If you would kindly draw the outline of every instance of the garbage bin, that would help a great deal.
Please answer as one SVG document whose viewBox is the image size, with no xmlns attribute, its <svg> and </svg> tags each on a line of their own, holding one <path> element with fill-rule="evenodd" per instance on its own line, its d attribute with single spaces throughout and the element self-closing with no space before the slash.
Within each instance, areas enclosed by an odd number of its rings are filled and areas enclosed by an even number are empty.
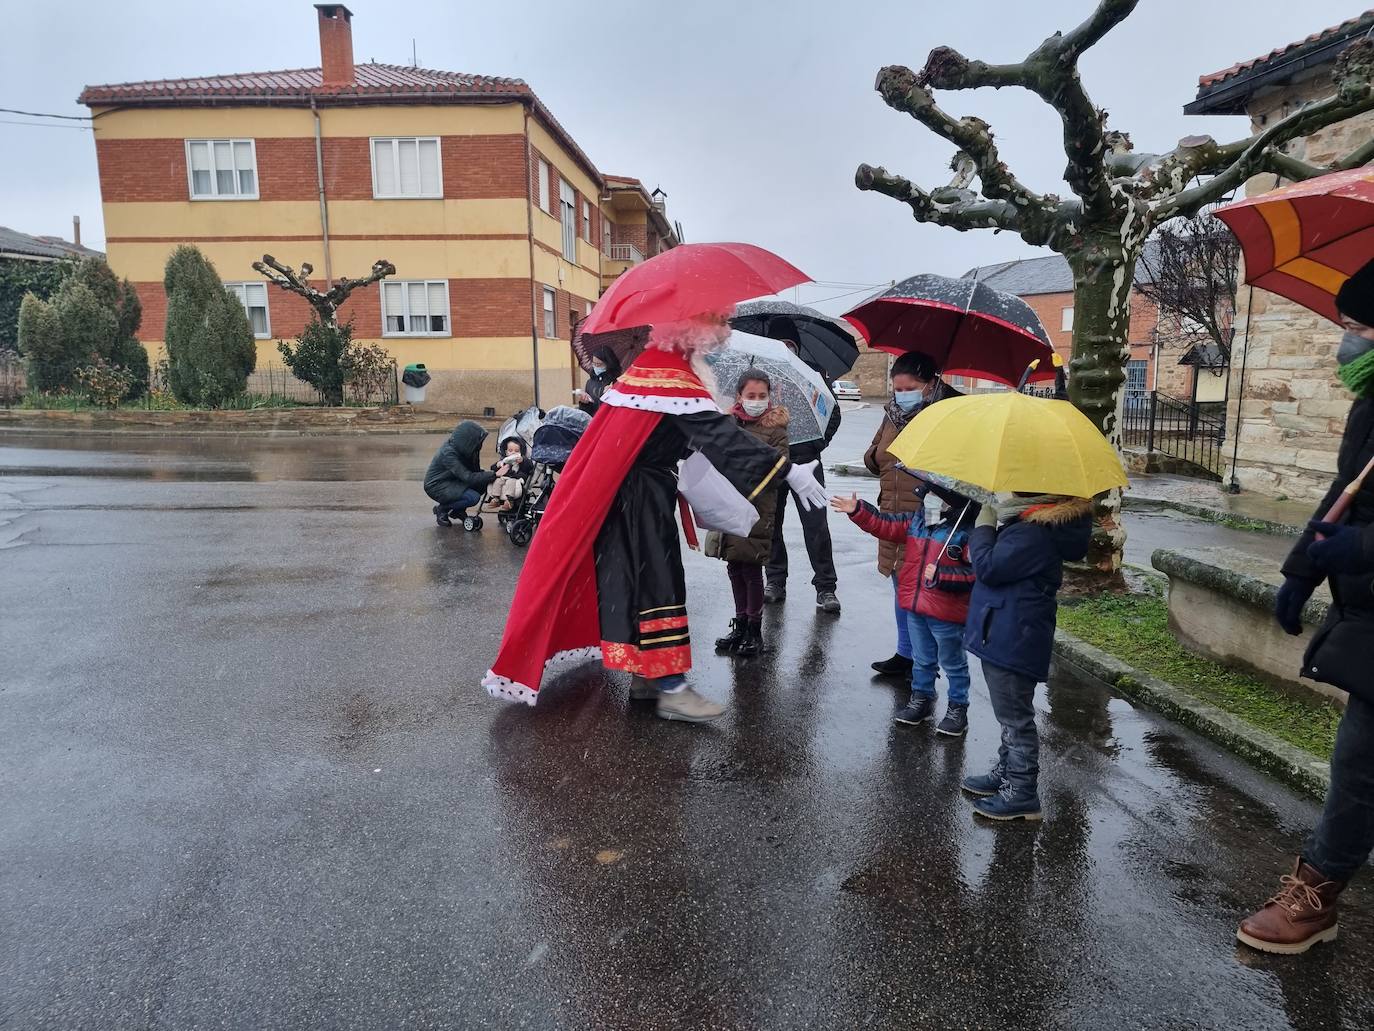
<svg viewBox="0 0 1374 1031">
<path fill-rule="evenodd" d="M 431 378 L 423 362 L 406 365 L 401 379 L 404 389 L 404 399 L 407 404 L 422 403 L 425 399 L 426 387 Z"/>
</svg>

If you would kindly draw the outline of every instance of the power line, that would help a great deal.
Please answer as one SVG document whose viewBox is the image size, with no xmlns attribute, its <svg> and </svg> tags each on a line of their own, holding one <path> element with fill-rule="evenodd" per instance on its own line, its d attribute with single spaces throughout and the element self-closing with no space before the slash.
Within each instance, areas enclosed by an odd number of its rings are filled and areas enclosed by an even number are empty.
<svg viewBox="0 0 1374 1031">
<path fill-rule="evenodd" d="M 93 131 L 93 126 L 82 126 L 51 124 L 4 119 L 0 119 L 0 124 L 8 124 L 31 127 L 50 128 L 66 129 L 80 131 Z"/>
<path fill-rule="evenodd" d="M 4 113 L 22 115 L 31 117 L 52 118 L 81 121 L 93 121 L 92 116 L 75 116 L 33 112 L 14 109 L 10 109 L 0 108 L 0 113 Z"/>
</svg>

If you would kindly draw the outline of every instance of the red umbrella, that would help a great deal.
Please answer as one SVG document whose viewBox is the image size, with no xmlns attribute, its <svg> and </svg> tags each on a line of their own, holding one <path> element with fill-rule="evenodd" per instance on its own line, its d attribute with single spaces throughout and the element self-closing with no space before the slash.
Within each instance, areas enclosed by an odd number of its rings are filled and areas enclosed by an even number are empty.
<svg viewBox="0 0 1374 1031">
<path fill-rule="evenodd" d="M 1234 232 L 1244 252 L 1246 281 L 1298 303 L 1338 323 L 1335 295 L 1348 277 L 1374 258 L 1374 170 L 1364 167 L 1332 173 L 1284 187 L 1219 208 L 1215 213 Z"/>
<path fill-rule="evenodd" d="M 711 313 L 727 314 L 738 301 L 774 294 L 811 279 L 775 254 L 754 245 L 739 243 L 682 244 L 656 256 L 622 274 L 602 296 L 580 328 L 586 336 L 641 326 L 678 322 Z"/>
<path fill-rule="evenodd" d="M 913 351 L 925 353 L 934 360 L 937 369 L 947 375 L 964 375 L 1018 385 L 1032 362 L 1039 359 L 1039 365 L 1028 374 L 1033 381 L 1054 380 L 1053 351 L 1048 336 L 1032 308 L 1020 298 L 972 279 L 957 279 L 931 274 L 919 274 L 896 284 L 844 314 L 873 348 L 895 354 Z"/>
</svg>

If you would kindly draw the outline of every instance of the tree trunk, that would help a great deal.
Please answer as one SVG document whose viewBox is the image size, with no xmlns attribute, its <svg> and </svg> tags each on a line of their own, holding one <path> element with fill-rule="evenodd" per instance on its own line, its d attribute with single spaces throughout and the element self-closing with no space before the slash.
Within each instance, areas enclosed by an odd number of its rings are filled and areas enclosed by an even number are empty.
<svg viewBox="0 0 1374 1031">
<path fill-rule="evenodd" d="M 1069 391 L 1071 400 L 1102 432 L 1119 452 L 1121 447 L 1121 417 L 1126 363 L 1129 358 L 1131 291 L 1136 257 L 1114 232 L 1085 238 L 1083 244 L 1067 256 L 1074 276 L 1073 356 L 1070 366 Z M 1118 583 L 1126 530 L 1120 523 L 1121 490 L 1113 490 L 1096 506 L 1093 538 L 1085 565 L 1092 576 L 1105 582 Z"/>
</svg>

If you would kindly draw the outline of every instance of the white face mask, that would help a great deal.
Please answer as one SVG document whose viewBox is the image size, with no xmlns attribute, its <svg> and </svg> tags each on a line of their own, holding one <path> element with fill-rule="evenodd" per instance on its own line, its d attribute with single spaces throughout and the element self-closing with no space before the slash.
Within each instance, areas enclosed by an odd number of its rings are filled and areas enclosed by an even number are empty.
<svg viewBox="0 0 1374 1031">
<path fill-rule="evenodd" d="M 756 418 L 762 415 L 768 409 L 769 403 L 767 399 L 763 400 L 745 400 L 741 401 L 741 406 L 745 413 L 752 417 Z"/>
</svg>

